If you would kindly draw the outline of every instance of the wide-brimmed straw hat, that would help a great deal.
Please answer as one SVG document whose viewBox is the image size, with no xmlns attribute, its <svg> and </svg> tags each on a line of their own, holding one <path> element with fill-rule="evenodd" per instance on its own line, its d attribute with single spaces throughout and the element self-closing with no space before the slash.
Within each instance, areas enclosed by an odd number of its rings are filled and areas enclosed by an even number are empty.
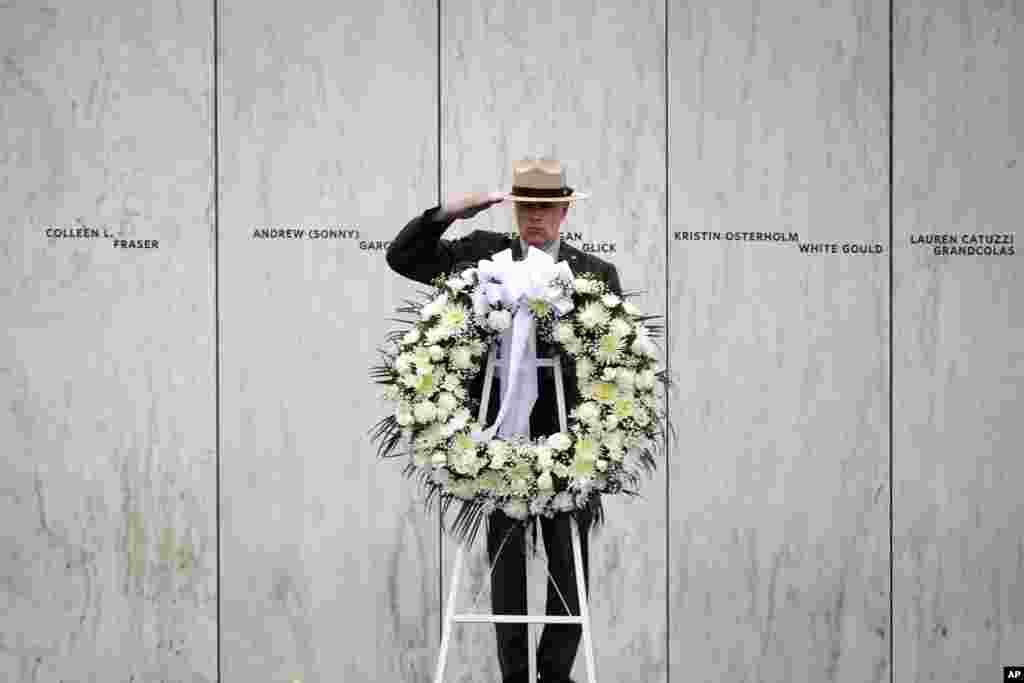
<svg viewBox="0 0 1024 683">
<path fill-rule="evenodd" d="M 588 194 L 576 191 L 566 184 L 564 168 L 558 160 L 547 158 L 528 158 L 513 163 L 513 186 L 511 192 L 505 195 L 505 199 L 522 202 L 570 202 L 588 197 Z"/>
</svg>

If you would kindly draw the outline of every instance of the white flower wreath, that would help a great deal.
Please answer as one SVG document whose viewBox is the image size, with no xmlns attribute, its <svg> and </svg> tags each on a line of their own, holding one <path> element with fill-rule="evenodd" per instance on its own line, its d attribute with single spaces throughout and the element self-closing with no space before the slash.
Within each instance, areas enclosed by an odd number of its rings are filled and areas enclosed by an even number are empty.
<svg viewBox="0 0 1024 683">
<path fill-rule="evenodd" d="M 480 295 L 488 274 L 473 266 L 453 276 L 435 278 L 434 291 L 398 310 L 416 317 L 400 321 L 411 327 L 390 334 L 391 347 L 383 349 L 384 362 L 372 369 L 378 383 L 386 386 L 384 397 L 396 404 L 395 411 L 376 424 L 374 438 L 381 441 L 377 454 L 387 458 L 403 440 L 412 447 L 401 454 L 411 458 L 404 473 L 418 477 L 427 491 L 427 501 L 439 494 L 445 507 L 455 499 L 464 504 L 452 531 L 471 541 L 482 518 L 497 508 L 516 520 L 576 511 L 600 502 L 596 493 L 637 493 L 641 471 L 651 473 L 656 465 L 656 452 L 666 421 L 657 406 L 654 389 L 658 382 L 669 384 L 663 371 L 656 371 L 657 348 L 652 340 L 662 329 L 646 323 L 661 316 L 643 316 L 635 304 L 607 290 L 606 283 L 589 274 L 548 280 L 541 296 L 522 299 L 536 322 L 537 338 L 555 345 L 564 362 L 574 362 L 577 378 L 575 408 L 568 414 L 568 430 L 530 440 L 523 437 L 478 439 L 484 426 L 477 421 L 478 400 L 468 395 L 467 386 L 484 367 L 490 347 L 509 328 L 518 309 Z"/>
</svg>

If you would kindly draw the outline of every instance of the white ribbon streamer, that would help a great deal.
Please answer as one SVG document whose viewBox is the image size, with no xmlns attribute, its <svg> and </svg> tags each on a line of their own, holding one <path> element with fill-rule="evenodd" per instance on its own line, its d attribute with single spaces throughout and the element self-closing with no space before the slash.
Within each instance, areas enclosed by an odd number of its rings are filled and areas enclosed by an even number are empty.
<svg viewBox="0 0 1024 683">
<path fill-rule="evenodd" d="M 572 300 L 558 287 L 552 285 L 553 280 L 562 279 L 572 283 L 573 273 L 565 260 L 557 263 L 545 252 L 530 245 L 525 260 L 515 262 L 509 249 L 493 255 L 492 260 L 481 260 L 478 265 L 479 286 L 474 294 L 474 311 L 479 314 L 487 314 L 494 305 L 503 304 L 514 312 L 512 323 L 499 339 L 499 351 L 504 362 L 500 367 L 499 376 L 503 392 L 500 409 L 494 423 L 488 429 L 475 431 L 472 436 L 477 441 L 489 442 L 496 433 L 504 439 L 515 434 L 529 436 L 529 418 L 537 397 L 536 321 L 528 302 L 532 300 L 541 300 L 552 306 L 562 315 L 573 309 Z"/>
</svg>

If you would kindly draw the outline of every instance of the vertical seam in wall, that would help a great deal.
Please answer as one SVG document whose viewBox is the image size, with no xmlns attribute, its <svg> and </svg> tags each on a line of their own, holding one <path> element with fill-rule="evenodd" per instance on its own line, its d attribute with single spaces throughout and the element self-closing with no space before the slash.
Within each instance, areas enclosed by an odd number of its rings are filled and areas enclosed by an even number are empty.
<svg viewBox="0 0 1024 683">
<path fill-rule="evenodd" d="M 664 0 L 664 94 L 665 156 L 665 231 L 664 239 L 665 257 L 665 343 L 666 375 L 671 379 L 671 355 L 669 314 L 669 271 L 670 254 L 669 243 L 670 222 L 669 203 L 670 199 L 669 166 L 669 16 L 669 0 Z M 668 385 L 663 385 L 665 405 L 665 433 L 663 434 L 665 459 L 665 553 L 666 560 L 665 585 L 665 603 L 666 681 L 671 681 L 671 615 L 670 604 L 671 600 L 670 581 L 671 570 L 670 537 L 671 512 L 670 507 L 670 484 L 671 474 L 669 454 L 668 427 L 670 423 Z"/>
<path fill-rule="evenodd" d="M 436 91 L 437 143 L 437 200 L 440 205 L 442 201 L 442 136 L 441 75 L 441 0 L 437 0 L 437 50 L 436 55 L 437 77 Z M 438 496 L 437 502 L 438 506 L 438 530 L 438 633 L 440 637 L 443 632 L 443 580 L 444 576 L 443 531 L 441 496 Z"/>
<path fill-rule="evenodd" d="M 889 653 L 890 683 L 894 683 L 894 556 L 894 548 L 893 433 L 893 344 L 893 309 L 894 305 L 893 268 L 894 193 L 893 182 L 893 159 L 894 139 L 893 132 L 894 110 L 894 0 L 889 0 L 888 29 L 889 84 L 888 101 L 888 181 L 889 263 L 889 408 L 889 465 L 888 469 L 889 503 Z"/>
<path fill-rule="evenodd" d="M 219 89 L 219 71 L 218 67 L 219 47 L 219 18 L 218 0 L 213 0 L 212 105 L 212 139 L 213 177 L 212 218 L 214 234 L 213 244 L 214 256 L 214 318 L 215 440 L 215 508 L 216 620 L 216 681 L 222 681 L 221 662 L 222 658 L 221 585 L 221 535 L 220 504 L 221 498 L 220 475 L 220 328 L 219 301 L 219 190 L 220 186 L 219 169 L 219 111 L 218 107 Z"/>
</svg>

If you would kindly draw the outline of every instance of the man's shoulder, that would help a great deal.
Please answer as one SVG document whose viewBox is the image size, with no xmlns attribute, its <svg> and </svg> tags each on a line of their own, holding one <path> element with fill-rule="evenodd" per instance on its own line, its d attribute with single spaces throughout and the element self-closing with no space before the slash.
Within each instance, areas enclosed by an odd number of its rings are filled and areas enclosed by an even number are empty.
<svg viewBox="0 0 1024 683">
<path fill-rule="evenodd" d="M 563 249 L 573 260 L 580 261 L 588 265 L 589 269 L 596 271 L 609 271 L 615 267 L 613 263 L 598 256 L 590 252 L 586 252 L 572 245 L 571 243 L 563 241 Z"/>
<path fill-rule="evenodd" d="M 511 243 L 513 238 L 511 233 L 492 230 L 478 229 L 474 229 L 465 237 L 486 243 Z"/>
<path fill-rule="evenodd" d="M 457 240 L 460 243 L 471 247 L 477 250 L 486 251 L 492 250 L 496 252 L 511 246 L 512 242 L 512 236 L 508 233 L 499 232 L 491 230 L 476 229 Z"/>
</svg>

